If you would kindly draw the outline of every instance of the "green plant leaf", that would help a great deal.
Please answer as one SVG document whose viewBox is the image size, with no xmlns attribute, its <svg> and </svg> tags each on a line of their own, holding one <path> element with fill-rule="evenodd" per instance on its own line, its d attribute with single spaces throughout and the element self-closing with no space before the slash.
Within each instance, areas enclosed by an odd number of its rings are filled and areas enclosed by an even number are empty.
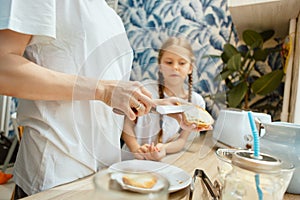
<svg viewBox="0 0 300 200">
<path fill-rule="evenodd" d="M 264 42 L 270 39 L 274 36 L 275 32 L 274 30 L 267 30 L 260 33 L 260 34 L 262 37 Z"/>
<path fill-rule="evenodd" d="M 258 79 L 252 84 L 251 88 L 254 93 L 262 95 L 266 95 L 273 91 L 278 87 L 281 82 L 284 75 L 284 74 L 283 70 L 276 70 L 274 71 L 269 73 L 263 76 Z"/>
<path fill-rule="evenodd" d="M 227 63 L 230 58 L 234 55 L 238 53 L 239 53 L 236 48 L 232 45 L 228 43 L 224 45 L 224 49 L 222 55 L 221 53 L 221 57 L 224 63 Z"/>
<path fill-rule="evenodd" d="M 233 71 L 226 69 L 227 70 L 223 70 L 221 73 L 221 77 L 223 81 L 224 80 L 230 75 L 234 72 Z"/>
<path fill-rule="evenodd" d="M 234 55 L 228 60 L 228 61 L 227 65 L 228 69 L 232 71 L 236 71 L 240 70 L 241 66 L 241 54 L 239 53 Z"/>
<path fill-rule="evenodd" d="M 244 98 L 247 92 L 248 87 L 246 82 L 241 82 L 228 92 L 228 103 L 230 107 L 234 107 L 234 108 L 238 106 Z"/>
<path fill-rule="evenodd" d="M 260 48 L 262 47 L 263 43 L 263 39 L 261 35 L 257 32 L 252 30 L 246 30 L 244 31 L 242 36 L 244 41 L 247 45 L 251 47 L 251 49 Z"/>
<path fill-rule="evenodd" d="M 254 51 L 253 58 L 257 61 L 265 61 L 268 56 L 269 52 L 268 50 L 264 49 L 258 49 Z"/>
</svg>

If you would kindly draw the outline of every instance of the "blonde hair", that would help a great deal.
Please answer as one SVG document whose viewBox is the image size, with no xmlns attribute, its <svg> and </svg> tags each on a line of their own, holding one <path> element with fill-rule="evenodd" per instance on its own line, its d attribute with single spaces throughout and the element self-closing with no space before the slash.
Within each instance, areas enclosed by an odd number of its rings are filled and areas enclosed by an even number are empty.
<svg viewBox="0 0 300 200">
<path fill-rule="evenodd" d="M 180 37 L 179 38 L 175 37 L 170 37 L 162 46 L 160 50 L 159 49 L 158 59 L 158 63 L 160 64 L 163 53 L 168 50 L 169 47 L 178 47 L 185 52 L 186 52 L 189 57 L 191 64 L 193 64 L 195 60 L 195 59 L 194 55 L 193 50 L 189 42 L 189 41 L 184 38 Z M 178 51 L 177 53 L 179 53 Z"/>
</svg>

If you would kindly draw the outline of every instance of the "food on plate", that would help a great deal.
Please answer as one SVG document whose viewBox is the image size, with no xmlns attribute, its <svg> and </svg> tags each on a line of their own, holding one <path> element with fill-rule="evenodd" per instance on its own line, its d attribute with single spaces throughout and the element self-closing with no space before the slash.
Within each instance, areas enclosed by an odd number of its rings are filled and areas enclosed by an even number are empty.
<svg viewBox="0 0 300 200">
<path fill-rule="evenodd" d="M 214 120 L 210 114 L 204 109 L 199 106 L 196 105 L 189 109 L 183 112 L 183 119 L 185 123 L 190 124 L 196 124 L 197 126 L 197 128 L 206 128 L 213 124 L 214 122 Z"/>
<path fill-rule="evenodd" d="M 153 176 L 155 175 L 147 174 L 132 174 L 128 175 L 123 175 L 122 179 L 125 184 L 136 187 L 149 189 L 153 187 L 157 182 L 157 177 Z"/>
</svg>

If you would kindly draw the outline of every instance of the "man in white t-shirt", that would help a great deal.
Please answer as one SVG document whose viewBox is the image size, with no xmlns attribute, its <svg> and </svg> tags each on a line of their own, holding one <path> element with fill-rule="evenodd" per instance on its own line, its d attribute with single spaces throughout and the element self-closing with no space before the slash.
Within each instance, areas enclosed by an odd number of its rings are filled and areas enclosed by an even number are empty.
<svg viewBox="0 0 300 200">
<path fill-rule="evenodd" d="M 123 126 L 123 116 L 112 113 L 112 107 L 121 111 L 131 120 L 148 113 L 155 104 L 151 97 L 151 93 L 138 82 L 129 82 L 129 78 L 132 64 L 132 51 L 121 20 L 114 10 L 109 7 L 104 0 L 0 0 L 0 94 L 20 98 L 19 106 L 17 111 L 19 123 L 25 128 L 14 169 L 14 180 L 16 184 L 15 199 L 27 196 L 89 175 L 103 168 L 121 160 L 120 149 L 120 137 Z M 183 124 L 183 128 L 194 130 L 196 126 L 191 126 Z M 137 108 L 135 113 L 132 108 Z"/>
<path fill-rule="evenodd" d="M 104 0 L 93 0 L 89 1 L 77 0 L 0 0 L 0 94 L 14 96 L 20 98 L 20 102 L 18 110 L 18 118 L 20 125 L 25 126 L 17 160 L 14 167 L 14 180 L 17 186 L 18 190 L 15 198 L 33 194 L 50 188 L 91 174 L 104 167 L 120 161 L 119 140 L 123 124 L 123 116 L 112 113 L 112 107 L 118 108 L 133 120 L 137 116 L 147 113 L 154 104 L 151 99 L 151 95 L 140 83 L 128 81 L 132 64 L 132 50 L 129 43 L 121 20 L 115 12 L 108 6 Z M 138 107 L 138 114 L 132 111 L 131 107 Z M 18 195 L 19 189 L 24 194 Z"/>
</svg>

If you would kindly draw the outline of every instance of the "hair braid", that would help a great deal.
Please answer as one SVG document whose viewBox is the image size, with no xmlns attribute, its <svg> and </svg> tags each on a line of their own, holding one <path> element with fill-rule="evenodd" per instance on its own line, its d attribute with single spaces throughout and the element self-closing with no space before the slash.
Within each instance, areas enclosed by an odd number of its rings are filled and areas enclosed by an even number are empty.
<svg viewBox="0 0 300 200">
<path fill-rule="evenodd" d="M 159 70 L 158 75 L 158 88 L 159 98 L 162 99 L 164 98 L 164 79 L 163 75 Z"/>
<path fill-rule="evenodd" d="M 164 99 L 165 95 L 164 97 L 164 79 L 163 75 L 159 70 L 158 75 L 158 87 L 159 99 Z M 163 116 L 160 114 L 159 120 L 160 130 L 158 134 L 158 143 L 161 143 L 162 142 L 163 128 L 162 130 L 163 120 Z"/>
<path fill-rule="evenodd" d="M 192 98 L 193 84 L 193 74 L 191 73 L 192 74 L 188 74 L 188 102 L 191 102 Z"/>
</svg>

